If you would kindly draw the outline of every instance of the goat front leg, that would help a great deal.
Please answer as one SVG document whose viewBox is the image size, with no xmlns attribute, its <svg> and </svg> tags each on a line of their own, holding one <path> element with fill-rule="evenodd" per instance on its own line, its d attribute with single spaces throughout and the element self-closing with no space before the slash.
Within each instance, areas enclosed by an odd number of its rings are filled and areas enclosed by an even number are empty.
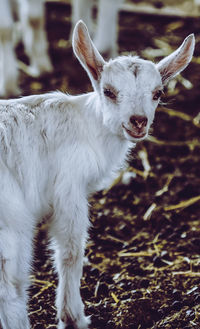
<svg viewBox="0 0 200 329">
<path fill-rule="evenodd" d="M 32 215 L 15 195 L 13 194 L 5 201 L 6 197 L 0 193 L 0 328 L 7 329 L 29 329 L 30 327 L 27 310 L 27 289 L 29 285 L 28 277 L 29 273 L 32 251 L 33 227 L 32 223 L 33 219 Z"/>
<path fill-rule="evenodd" d="M 80 292 L 80 281 L 82 274 L 83 261 L 85 244 L 87 236 L 87 231 L 89 222 L 87 214 L 87 201 L 74 204 L 68 200 L 67 205 L 66 209 L 58 209 L 57 205 L 50 232 L 53 238 L 55 250 L 55 261 L 58 273 L 59 281 L 57 292 L 56 303 L 59 322 L 58 329 L 64 329 L 68 324 L 73 324 L 76 329 L 87 329 L 89 324 L 89 318 L 84 315 L 84 306 L 81 299 Z"/>
</svg>

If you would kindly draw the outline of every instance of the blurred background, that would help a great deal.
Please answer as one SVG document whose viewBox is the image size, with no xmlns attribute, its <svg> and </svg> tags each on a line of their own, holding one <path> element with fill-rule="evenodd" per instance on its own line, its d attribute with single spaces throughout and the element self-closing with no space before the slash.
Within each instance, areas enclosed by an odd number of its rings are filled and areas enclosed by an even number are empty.
<svg viewBox="0 0 200 329">
<path fill-rule="evenodd" d="M 110 43 L 111 49 L 102 49 L 105 57 L 118 53 L 121 55 L 136 54 L 146 59 L 156 62 L 176 49 L 188 34 L 194 33 L 196 40 L 195 54 L 187 69 L 166 87 L 162 100 L 162 104 L 158 107 L 151 135 L 148 140 L 140 143 L 132 152 L 128 167 L 108 190 L 97 193 L 90 201 L 91 206 L 90 213 L 92 225 L 86 253 L 86 261 L 82 281 L 81 292 L 86 308 L 87 315 L 92 315 L 92 328 L 142 329 L 147 328 L 179 329 L 200 328 L 200 228 L 199 224 L 200 212 L 200 2 L 191 0 L 151 0 L 147 1 L 131 0 L 119 1 L 107 0 L 107 6 L 111 8 L 107 18 L 104 13 L 104 37 L 98 36 L 103 43 L 114 30 Z M 13 66 L 8 64 L 8 55 L 4 58 L 5 33 L 1 35 L 0 50 L 1 93 L 3 98 L 10 97 L 17 86 L 19 95 L 37 94 L 57 90 L 74 94 L 91 91 L 91 85 L 86 74 L 72 53 L 71 42 L 71 31 L 75 17 L 71 0 L 46 0 L 37 15 L 27 20 L 23 19 L 27 14 L 25 1 L 21 1 L 23 7 L 21 21 L 13 23 L 16 16 L 10 15 L 10 25 L 17 35 L 23 34 L 23 25 L 26 32 L 31 25 L 31 31 L 22 41 L 17 36 L 14 46 L 7 47 L 14 55 Z M 57 280 L 46 245 L 47 241 L 44 222 L 39 229 L 36 240 L 34 273 L 31 277 L 29 312 L 33 329 L 56 328 L 56 313 L 54 302 Z M 103 24 L 97 16 L 100 9 L 97 1 L 87 0 L 84 5 L 87 12 L 91 12 L 92 20 L 90 27 L 93 37 L 97 39 L 98 24 Z M 16 66 L 14 75 L 15 83 L 12 91 L 5 89 L 5 68 Z M 45 67 L 33 59 L 42 50 L 40 57 L 47 56 L 48 65 Z M 26 39 L 34 41 L 32 45 L 27 45 Z M 36 42 L 40 50 L 33 50 Z M 2 9 L 4 0 L 0 0 L 0 9 Z M 108 18 L 112 26 L 106 26 Z M 1 18 L 0 27 L 6 21 Z M 113 22 L 117 21 L 117 26 L 113 28 Z M 78 9 L 84 2 L 79 1 Z"/>
</svg>

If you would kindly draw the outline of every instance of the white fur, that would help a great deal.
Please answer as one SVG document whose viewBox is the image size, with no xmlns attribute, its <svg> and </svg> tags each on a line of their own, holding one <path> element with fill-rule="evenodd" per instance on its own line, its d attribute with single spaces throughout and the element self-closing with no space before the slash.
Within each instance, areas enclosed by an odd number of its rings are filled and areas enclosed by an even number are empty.
<svg viewBox="0 0 200 329">
<path fill-rule="evenodd" d="M 94 42 L 97 48 L 100 52 L 108 55 L 112 57 L 116 56 L 118 52 L 117 41 L 118 31 L 117 26 L 118 28 L 118 14 L 120 7 L 124 0 L 98 0 L 98 9 L 97 18 L 96 31 L 97 32 L 93 33 L 94 27 L 92 16 L 92 12 L 94 1 L 92 0 L 72 0 L 72 26 L 74 27 L 78 20 L 82 19 L 86 24 L 90 33 L 94 39 Z"/>
<path fill-rule="evenodd" d="M 128 152 L 137 142 L 147 136 L 159 100 L 152 100 L 155 91 L 163 87 L 160 72 L 163 66 L 134 57 L 119 57 L 106 63 L 93 45 L 84 24 L 80 21 L 75 28 L 73 40 L 74 52 L 90 76 L 94 88 L 93 92 L 78 96 L 70 96 L 58 92 L 49 94 L 25 97 L 17 100 L 0 101 L 0 239 L 0 317 L 3 329 L 30 329 L 26 308 L 28 280 L 31 258 L 34 229 L 43 216 L 49 215 L 49 232 L 55 251 L 55 261 L 59 278 L 56 301 L 59 323 L 57 328 L 64 329 L 68 323 L 72 323 L 76 329 L 88 329 L 89 320 L 84 314 L 84 309 L 79 290 L 82 270 L 84 251 L 89 224 L 87 199 L 90 194 L 107 186 L 113 178 L 113 174 L 123 166 Z M 183 68 L 190 61 L 194 46 L 194 38 L 191 34 L 179 49 L 179 59 L 184 58 Z M 133 115 L 138 117 L 145 116 L 148 120 L 147 125 L 142 128 L 146 135 L 140 138 L 130 136 L 127 129 L 135 133 L 135 123 L 131 124 L 130 119 Z M 172 65 L 177 58 L 176 54 L 171 56 L 167 68 L 173 67 L 173 75 L 181 69 L 179 60 L 176 67 Z M 116 99 L 105 96 L 105 86 L 112 88 L 117 92 Z"/>
<path fill-rule="evenodd" d="M 15 24 L 13 14 L 14 11 L 19 17 L 21 28 L 22 37 L 26 53 L 30 60 L 30 71 L 32 75 L 37 76 L 44 72 L 50 72 L 52 68 L 47 49 L 48 47 L 45 29 L 45 21 L 44 4 L 43 0 L 0 0 L 0 48 L 1 56 L 0 77 L 1 81 L 0 90 L 0 94 L 5 97 L 11 96 L 19 94 L 18 81 L 18 66 L 14 46 L 15 48 L 14 36 Z"/>
</svg>

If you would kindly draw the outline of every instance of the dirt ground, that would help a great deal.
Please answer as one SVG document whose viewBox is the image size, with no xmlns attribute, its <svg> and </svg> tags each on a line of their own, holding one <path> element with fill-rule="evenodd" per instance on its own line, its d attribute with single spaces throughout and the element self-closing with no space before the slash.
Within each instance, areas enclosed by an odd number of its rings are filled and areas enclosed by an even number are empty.
<svg viewBox="0 0 200 329">
<path fill-rule="evenodd" d="M 90 215 L 92 225 L 86 253 L 87 260 L 84 270 L 81 287 L 81 294 L 85 303 L 87 315 L 91 315 L 92 322 L 91 329 L 124 329 L 179 329 L 200 328 L 200 260 L 199 256 L 200 242 L 200 228 L 199 224 L 200 214 L 200 17 L 186 18 L 143 14 L 121 11 L 119 19 L 119 53 L 135 52 L 144 58 L 157 61 L 178 47 L 189 33 L 195 33 L 197 43 L 193 61 L 180 77 L 169 84 L 162 99 L 164 105 L 158 107 L 151 137 L 140 144 L 131 152 L 130 165 L 109 190 L 97 193 L 90 201 Z M 35 80 L 22 73 L 20 83 L 24 95 L 44 92 L 58 89 L 74 94 L 92 90 L 87 76 L 72 54 L 69 40 L 70 24 L 70 5 L 61 3 L 47 2 L 47 30 L 50 43 L 50 53 L 54 67 L 54 73 Z M 56 310 L 54 305 L 55 289 L 58 281 L 49 256 L 44 223 L 40 228 L 36 240 L 34 271 L 31 278 L 29 313 L 33 329 L 56 328 Z M 157 9 L 165 7 L 167 1 L 148 1 Z M 20 45 L 17 50 L 19 58 L 27 62 Z"/>
</svg>

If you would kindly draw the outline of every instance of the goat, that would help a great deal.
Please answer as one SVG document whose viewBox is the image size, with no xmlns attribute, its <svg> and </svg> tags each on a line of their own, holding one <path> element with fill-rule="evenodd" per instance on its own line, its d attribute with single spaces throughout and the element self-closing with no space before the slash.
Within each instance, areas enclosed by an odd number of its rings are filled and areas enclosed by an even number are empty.
<svg viewBox="0 0 200 329">
<path fill-rule="evenodd" d="M 92 13 L 92 9 L 95 1 L 89 0 L 72 0 L 72 27 L 75 26 L 78 20 L 82 19 L 86 24 L 90 34 L 94 39 L 94 43 L 98 50 L 102 53 L 108 56 L 114 57 L 118 54 L 117 39 L 118 13 L 123 0 L 99 0 L 97 8 L 98 8 L 96 30 L 95 34 L 92 33 L 94 29 L 93 26 Z"/>
<path fill-rule="evenodd" d="M 194 35 L 189 35 L 178 49 L 157 64 L 134 56 L 124 56 L 105 62 L 91 40 L 85 24 L 80 20 L 75 27 L 73 38 L 73 51 L 90 78 L 95 91 L 77 96 L 71 96 L 59 92 L 41 95 L 29 96 L 18 99 L 0 101 L 0 180 L 1 184 L 0 195 L 0 318 L 4 329 L 26 329 L 30 328 L 26 307 L 27 299 L 28 275 L 30 269 L 34 229 L 41 218 L 49 214 L 48 231 L 55 250 L 55 262 L 59 280 L 56 299 L 58 321 L 58 328 L 63 329 L 71 322 L 76 329 L 87 329 L 90 321 L 84 314 L 84 307 L 79 292 L 84 253 L 89 225 L 87 199 L 90 194 L 107 186 L 113 178 L 113 174 L 124 165 L 127 154 L 136 143 L 147 137 L 164 85 L 187 66 L 192 57 L 194 46 Z"/>
<path fill-rule="evenodd" d="M 17 59 L 15 53 L 15 47 L 14 36 L 15 28 L 14 17 L 15 15 L 19 16 L 21 31 L 26 54 L 27 54 L 30 60 L 30 66 L 29 70 L 31 74 L 36 77 L 45 72 L 52 72 L 52 67 L 47 50 L 48 47 L 46 34 L 44 25 L 45 21 L 44 5 L 43 0 L 0 0 L 0 43 L 1 59 L 2 61 L 0 71 L 1 80 L 0 93 L 3 97 L 15 96 L 20 93 L 18 86 L 18 68 Z"/>
</svg>

